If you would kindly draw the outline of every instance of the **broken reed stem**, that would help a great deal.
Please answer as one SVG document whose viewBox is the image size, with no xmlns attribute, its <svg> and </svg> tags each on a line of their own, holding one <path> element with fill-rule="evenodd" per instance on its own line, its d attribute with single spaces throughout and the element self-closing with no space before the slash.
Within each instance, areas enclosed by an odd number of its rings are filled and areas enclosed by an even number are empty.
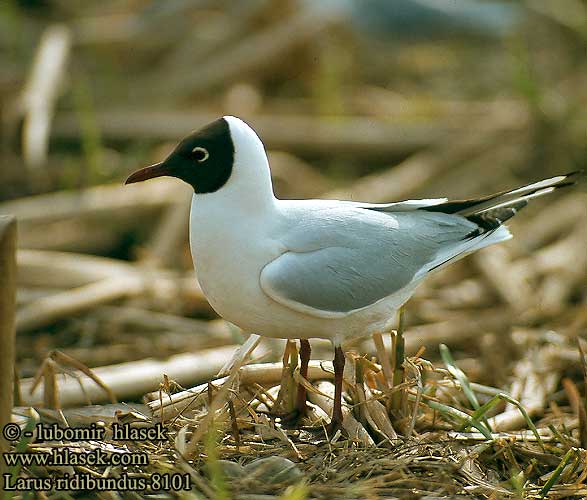
<svg viewBox="0 0 587 500">
<path fill-rule="evenodd" d="M 376 349 L 377 354 L 383 371 L 385 384 L 389 388 L 392 382 L 393 378 L 393 371 L 392 364 L 385 348 L 383 337 L 381 333 L 377 333 L 372 336 Z"/>
<path fill-rule="evenodd" d="M 286 385 L 286 412 L 289 413 L 294 411 L 295 407 L 297 391 L 297 384 L 295 380 L 295 373 L 298 368 L 298 351 L 296 343 L 293 341 L 288 341 L 289 353 L 289 359 L 286 369 L 285 367 Z"/>
<path fill-rule="evenodd" d="M 571 405 L 578 419 L 579 435 L 579 441 L 582 448 L 587 448 L 587 414 L 584 402 L 574 382 L 568 378 L 563 378 L 562 384 Z"/>
<path fill-rule="evenodd" d="M 11 421 L 14 391 L 13 384 L 15 367 L 14 363 L 15 355 L 15 329 L 14 325 L 16 293 L 16 260 L 15 256 L 16 242 L 16 222 L 13 217 L 5 216 L 0 216 L 0 278 L 1 282 L 0 291 L 0 429 Z M 9 452 L 8 443 L 0 432 L 0 453 Z M 4 460 L 0 460 L 0 475 L 6 473 Z"/>
<path fill-rule="evenodd" d="M 20 382 L 20 379 L 17 371 L 16 366 L 14 366 L 13 375 L 14 373 L 13 394 L 13 405 L 16 406 L 23 406 L 22 401 Z"/>
<path fill-rule="evenodd" d="M 89 400 L 94 404 L 109 400 L 112 393 L 118 400 L 134 397 L 154 390 L 159 387 L 162 373 L 166 373 L 169 378 L 176 380 L 183 385 L 190 384 L 213 377 L 225 362 L 234 353 L 235 345 L 229 345 L 224 347 L 201 350 L 197 354 L 185 353 L 172 356 L 166 359 L 159 359 L 149 358 L 137 361 L 99 367 L 91 370 L 95 378 L 88 377 L 86 374 L 73 376 L 68 374 L 58 377 L 58 392 L 61 406 L 65 408 L 87 404 Z M 31 393 L 34 382 L 31 378 L 21 380 L 23 404 L 33 406 L 38 405 L 42 399 L 42 384 Z M 109 387 L 112 392 L 106 392 L 102 386 Z M 97 380 L 101 381 L 100 385 Z"/>
<path fill-rule="evenodd" d="M 580 357 L 583 374 L 584 392 L 583 399 L 579 401 L 579 405 L 583 406 L 584 412 L 579 413 L 580 439 L 581 447 L 587 448 L 587 360 L 584 352 L 582 348 L 578 337 L 576 337 L 576 341 Z"/>
<path fill-rule="evenodd" d="M 399 320 L 398 329 L 394 337 L 394 349 L 393 378 L 393 388 L 400 386 L 405 381 L 405 369 L 403 365 L 405 356 L 405 342 L 403 334 L 404 332 L 404 306 L 399 311 Z M 404 394 L 405 390 L 401 389 L 396 391 L 392 394 L 391 405 L 391 409 L 395 411 L 400 411 L 403 406 Z"/>
<path fill-rule="evenodd" d="M 51 359 L 45 359 L 43 374 L 44 384 L 43 392 L 44 398 L 44 407 L 51 409 L 60 409 L 56 377 L 56 363 Z"/>
<path fill-rule="evenodd" d="M 117 399 L 114 393 L 107 384 L 106 384 L 87 366 L 77 360 L 58 350 L 53 350 L 49 356 L 51 361 L 55 364 L 59 364 L 71 367 L 72 368 L 81 372 L 89 378 L 106 393 L 111 403 L 118 403 Z"/>
<path fill-rule="evenodd" d="M 152 400 L 147 404 L 155 417 L 163 418 L 165 420 L 175 417 L 187 408 L 192 408 L 201 405 L 208 383 L 205 383 L 170 396 L 160 401 L 156 393 Z M 279 383 L 284 371 L 282 362 L 275 363 L 262 363 L 244 366 L 239 369 L 239 380 L 241 385 L 253 384 L 272 385 Z M 315 360 L 309 363 L 307 381 L 327 379 L 333 379 L 333 367 L 331 362 Z M 217 388 L 225 383 L 228 377 L 224 377 L 208 382 Z M 275 400 L 272 407 L 279 408 L 279 401 Z"/>
<path fill-rule="evenodd" d="M 42 35 L 28 80 L 22 93 L 20 105 L 25 116 L 22 131 L 23 157 L 27 166 L 31 168 L 31 171 L 36 170 L 46 162 L 51 124 L 55 106 L 65 73 L 72 41 L 72 34 L 69 28 L 60 24 L 55 24 L 46 29 Z"/>
<path fill-rule="evenodd" d="M 226 381 L 215 395 L 209 405 L 207 414 L 201 421 L 186 446 L 185 453 L 186 456 L 190 456 L 196 449 L 203 435 L 213 427 L 214 415 L 227 401 L 228 395 L 238 374 L 238 368 L 236 368 L 230 376 L 228 376 Z"/>
<path fill-rule="evenodd" d="M 99 304 L 111 301 L 128 296 L 139 295 L 144 289 L 142 281 L 138 276 L 127 275 L 115 278 L 107 279 L 55 294 L 48 297 L 44 297 L 28 304 L 19 310 L 17 321 L 17 329 L 21 332 L 27 332 L 47 325 L 56 320 L 85 311 Z"/>
<path fill-rule="evenodd" d="M 294 340 L 287 340 L 286 342 L 282 359 L 280 388 L 276 399 L 273 406 L 274 410 L 285 407 L 284 410 L 286 413 L 293 410 L 293 403 L 296 391 L 294 391 L 295 387 L 294 373 L 295 367 L 291 368 L 294 362 L 293 358 L 294 350 L 295 352 L 295 362 L 297 367 L 297 351 Z"/>
<path fill-rule="evenodd" d="M 113 391 L 88 367 L 71 357 L 59 351 L 52 351 L 39 368 L 30 386 L 29 395 L 33 395 L 35 390 L 43 379 L 43 404 L 45 408 L 56 409 L 61 409 L 59 394 L 59 389 L 56 377 L 58 370 L 71 375 L 66 367 L 80 371 L 100 387 L 109 398 L 111 403 L 117 403 L 116 397 Z M 82 392 L 86 395 L 85 391 L 82 388 Z"/>
</svg>

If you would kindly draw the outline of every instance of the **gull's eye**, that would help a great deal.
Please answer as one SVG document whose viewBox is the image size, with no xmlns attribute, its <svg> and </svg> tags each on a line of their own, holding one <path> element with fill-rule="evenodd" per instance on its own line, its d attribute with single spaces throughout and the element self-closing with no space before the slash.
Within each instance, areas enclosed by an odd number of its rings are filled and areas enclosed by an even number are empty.
<svg viewBox="0 0 587 500">
<path fill-rule="evenodd" d="M 202 147 L 198 146 L 192 150 L 192 154 L 196 161 L 201 162 L 199 163 L 204 162 L 209 158 L 209 154 L 208 150 Z"/>
</svg>

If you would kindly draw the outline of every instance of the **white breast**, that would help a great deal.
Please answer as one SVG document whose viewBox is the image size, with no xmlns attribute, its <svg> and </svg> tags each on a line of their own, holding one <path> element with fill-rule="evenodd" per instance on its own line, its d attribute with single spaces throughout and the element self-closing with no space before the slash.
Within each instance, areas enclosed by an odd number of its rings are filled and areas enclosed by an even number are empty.
<svg viewBox="0 0 587 500">
<path fill-rule="evenodd" d="M 190 241 L 191 251 L 199 283 L 209 302 L 219 315 L 245 329 L 251 329 L 257 326 L 257 320 L 260 315 L 265 315 L 267 305 L 270 299 L 264 295 L 259 285 L 260 272 L 265 265 L 284 251 L 269 235 L 274 219 L 267 214 L 251 218 L 250 214 L 244 215 L 236 211 L 232 215 L 217 206 L 213 210 L 194 196 L 190 217 Z"/>
</svg>

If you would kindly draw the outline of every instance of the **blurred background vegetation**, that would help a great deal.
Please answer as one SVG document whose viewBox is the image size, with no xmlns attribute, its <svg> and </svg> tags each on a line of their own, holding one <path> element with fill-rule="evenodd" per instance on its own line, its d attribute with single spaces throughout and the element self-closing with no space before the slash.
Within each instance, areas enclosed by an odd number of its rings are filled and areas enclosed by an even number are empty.
<svg viewBox="0 0 587 500">
<path fill-rule="evenodd" d="M 130 170 L 159 157 L 172 143 L 213 116 L 235 114 L 257 127 L 269 150 L 284 150 L 307 161 L 331 186 L 391 166 L 422 149 L 463 140 L 503 114 L 511 130 L 511 153 L 517 157 L 513 165 L 493 167 L 500 185 L 507 186 L 510 176 L 525 180 L 585 166 L 586 4 L 581 0 L 503 2 L 497 1 L 389 0 L 305 2 L 294 0 L 201 1 L 89 1 L 84 3 L 55 0 L 4 1 L 0 7 L 2 162 L 0 193 L 2 199 L 121 180 Z M 505 144 L 488 144 L 497 159 Z M 325 131 L 329 124 L 344 127 L 345 134 Z M 299 123 L 281 117 L 304 117 Z M 295 182 L 285 194 L 296 194 Z M 453 195 L 462 195 L 457 182 Z M 30 137 L 41 130 L 43 138 Z"/>
<path fill-rule="evenodd" d="M 55 348 L 97 370 L 121 399 L 134 400 L 156 388 L 163 371 L 186 386 L 212 378 L 245 334 L 217 319 L 196 284 L 186 237 L 190 190 L 174 180 L 162 179 L 125 188 L 121 183 L 132 170 L 161 159 L 187 133 L 224 114 L 238 115 L 256 128 L 269 153 L 277 196 L 287 198 L 328 197 L 380 202 L 423 197 L 473 197 L 587 167 L 587 2 L 583 0 L 325 0 L 318 2 L 295 0 L 88 0 L 4 0 L 0 2 L 0 214 L 13 213 L 19 222 L 17 366 L 22 382 L 21 404 L 80 406 L 86 396 L 69 384 L 68 392 L 51 394 L 41 387 L 31 396 L 32 377 L 41 365 L 46 387 L 62 357 L 45 358 Z M 457 361 L 473 381 L 498 387 L 518 397 L 541 429 L 560 424 L 565 428 L 552 466 L 572 445 L 587 444 L 587 423 L 578 424 L 578 407 L 563 379 L 585 390 L 574 337 L 586 338 L 586 208 L 584 188 L 559 193 L 533 203 L 511 222 L 514 240 L 461 261 L 428 280 L 407 307 L 406 353 L 413 355 L 423 345 L 431 359 L 439 360 L 438 343 L 449 343 Z M 113 372 L 112 365 L 159 358 L 193 352 L 195 372 L 175 364 L 134 367 Z M 514 469 L 489 461 L 484 464 L 502 481 Z M 133 388 L 118 386 L 121 375 L 141 374 Z M 329 346 L 316 341 L 315 356 L 330 358 Z M 268 357 L 280 358 L 283 345 L 269 343 Z M 539 485 L 546 469 L 537 468 L 526 476 Z M 538 455 L 519 455 L 522 470 Z M 107 400 L 107 394 L 97 389 L 90 399 L 94 402 Z M 462 395 L 451 394 L 448 400 L 468 408 Z M 522 423 L 495 427 L 499 431 L 526 426 Z M 375 352 L 368 341 L 357 352 Z"/>
</svg>

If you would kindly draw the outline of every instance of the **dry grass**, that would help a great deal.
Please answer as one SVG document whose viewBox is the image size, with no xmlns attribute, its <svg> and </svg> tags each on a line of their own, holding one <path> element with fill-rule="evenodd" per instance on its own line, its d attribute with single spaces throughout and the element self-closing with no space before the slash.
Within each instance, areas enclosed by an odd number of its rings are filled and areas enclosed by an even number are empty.
<svg viewBox="0 0 587 500">
<path fill-rule="evenodd" d="M 355 425 L 345 418 L 345 432 L 327 437 L 324 426 L 327 420 L 323 412 L 313 404 L 309 417 L 294 429 L 283 428 L 270 410 L 280 388 L 277 384 L 239 383 L 239 375 L 247 371 L 237 363 L 222 383 L 211 386 L 192 404 L 178 406 L 174 416 L 165 420 L 170 440 L 159 443 L 131 442 L 122 445 L 119 441 L 64 443 L 60 447 L 79 451 L 100 447 L 109 453 L 147 452 L 150 465 L 125 469 L 138 477 L 164 472 L 189 473 L 193 494 L 209 498 L 259 498 L 263 495 L 299 498 L 582 498 L 587 494 L 587 452 L 579 446 L 584 431 L 578 408 L 568 404 L 565 393 L 548 394 L 539 410 L 533 410 L 534 423 L 528 416 L 516 417 L 510 407 L 514 399 L 509 393 L 523 381 L 517 378 L 506 390 L 470 382 L 444 347 L 445 366 L 435 365 L 421 357 L 405 358 L 406 382 L 393 388 L 377 361 L 349 354 L 350 368 L 345 374 L 347 410 Z M 551 332 L 533 339 L 535 356 L 550 364 L 530 368 L 536 373 L 561 370 L 572 358 L 579 361 L 579 352 L 571 340 Z M 107 418 L 108 407 L 97 407 L 84 424 L 100 420 L 107 426 L 114 421 L 141 426 L 157 422 L 161 402 L 167 403 L 167 416 L 180 396 L 162 393 L 161 398 L 148 404 L 154 414 L 127 409 Z M 73 467 L 98 477 L 117 477 L 123 468 Z M 20 443 L 21 449 L 40 453 L 48 451 L 49 443 Z M 311 400 L 328 392 L 329 380 L 313 384 Z M 56 472 L 40 467 L 20 471 L 26 476 L 42 477 Z M 294 385 L 298 366 L 285 365 L 283 379 Z M 582 386 L 582 373 L 575 372 L 565 385 Z M 394 409 L 392 402 L 396 393 L 404 393 L 402 406 Z M 391 425 L 398 433 L 393 439 L 386 435 Z M 69 418 L 61 413 L 62 425 Z M 80 425 L 79 420 L 72 420 L 69 425 Z M 47 415 L 35 417 L 47 422 Z M 526 381 L 534 375 L 527 372 Z M 322 363 L 326 371 L 330 363 Z"/>
</svg>

